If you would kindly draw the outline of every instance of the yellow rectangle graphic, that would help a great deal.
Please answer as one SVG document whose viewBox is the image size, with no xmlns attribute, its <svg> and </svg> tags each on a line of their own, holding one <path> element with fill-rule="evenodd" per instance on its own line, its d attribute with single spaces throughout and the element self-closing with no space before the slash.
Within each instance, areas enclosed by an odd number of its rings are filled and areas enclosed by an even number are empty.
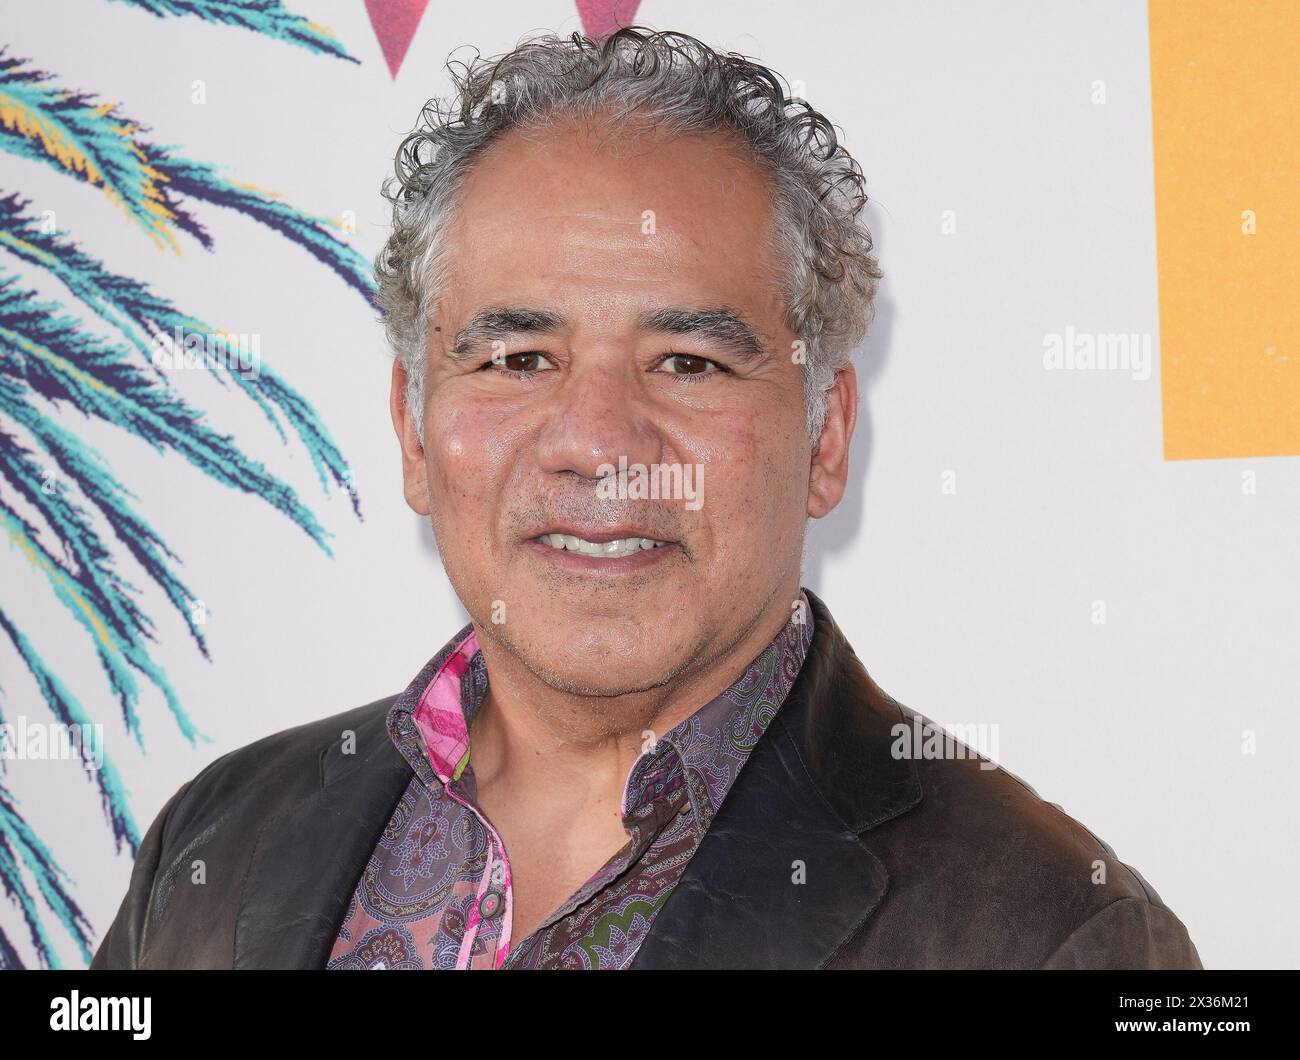
<svg viewBox="0 0 1300 1060">
<path fill-rule="evenodd" d="M 1164 448 L 1166 460 L 1300 454 L 1300 205 L 1300 3 L 1295 0 L 1149 0 L 1149 12 Z"/>
</svg>

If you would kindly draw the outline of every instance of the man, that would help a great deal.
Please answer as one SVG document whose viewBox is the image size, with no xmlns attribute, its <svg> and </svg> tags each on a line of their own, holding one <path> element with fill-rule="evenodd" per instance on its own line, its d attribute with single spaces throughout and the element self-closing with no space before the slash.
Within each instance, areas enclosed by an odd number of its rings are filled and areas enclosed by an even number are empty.
<svg viewBox="0 0 1300 1060">
<path fill-rule="evenodd" d="M 220 758 L 172 796 L 145 838 L 123 906 L 95 958 L 94 967 L 500 968 L 835 967 L 1200 967 L 1186 930 L 1147 884 L 1086 829 L 987 761 L 899 749 L 918 718 L 874 685 L 819 597 L 799 586 L 806 520 L 832 511 L 844 493 L 858 397 L 850 354 L 866 332 L 878 270 L 861 217 L 863 177 L 821 114 L 784 96 L 769 70 L 686 37 L 631 28 L 603 40 L 542 38 L 464 72 L 451 110 L 430 109 L 398 153 L 393 232 L 376 265 L 385 324 L 396 354 L 390 411 L 401 445 L 406 502 L 430 521 L 448 576 L 471 618 L 400 695 L 264 739 Z"/>
</svg>

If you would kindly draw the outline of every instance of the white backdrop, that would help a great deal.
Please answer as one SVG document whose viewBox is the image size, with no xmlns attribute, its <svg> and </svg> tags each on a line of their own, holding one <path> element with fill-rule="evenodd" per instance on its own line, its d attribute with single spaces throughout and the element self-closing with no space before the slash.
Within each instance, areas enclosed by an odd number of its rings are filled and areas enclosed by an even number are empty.
<svg viewBox="0 0 1300 1060">
<path fill-rule="evenodd" d="M 898 699 L 942 722 L 997 724 L 1000 762 L 1089 827 L 1140 870 L 1187 926 L 1207 967 L 1298 965 L 1296 806 L 1299 785 L 1286 748 L 1297 746 L 1300 459 L 1164 461 L 1158 362 L 1145 382 L 1118 372 L 1045 372 L 1043 335 L 1075 329 L 1158 334 L 1146 4 L 1138 2 L 1054 3 L 819 2 L 804 5 L 643 0 L 636 21 L 678 30 L 767 61 L 842 128 L 869 181 L 871 224 L 886 277 L 876 327 L 858 361 L 864 389 L 852 489 L 838 512 L 811 527 L 805 582 L 825 599 L 874 677 Z M 159 625 L 157 655 L 210 744 L 188 745 L 153 692 L 141 704 L 148 753 L 130 743 L 82 633 L 18 554 L 0 548 L 4 602 L 105 727 L 108 747 L 127 780 L 141 833 L 173 791 L 219 754 L 271 732 L 399 691 L 465 618 L 442 573 L 428 529 L 404 505 L 387 404 L 389 363 L 380 329 L 361 299 L 300 249 L 230 211 L 199 210 L 219 245 L 212 255 L 187 241 L 180 256 L 155 249 L 100 193 L 41 166 L 2 157 L 3 179 L 73 226 L 84 248 L 156 287 L 195 315 L 261 336 L 263 357 L 314 403 L 354 470 L 366 519 L 358 523 L 340 494 L 324 499 L 302 446 L 281 446 L 254 406 L 200 380 L 181 384 L 297 489 L 334 535 L 331 559 L 282 516 L 121 434 L 68 417 L 139 495 L 139 506 L 185 563 L 181 574 L 209 608 L 210 664 L 155 590 L 141 595 Z M 446 90 L 445 58 L 465 43 L 494 55 L 534 30 L 582 28 L 570 2 L 431 5 L 394 82 L 359 0 L 290 0 L 290 8 L 329 25 L 361 63 L 358 67 L 234 29 L 148 15 L 99 0 L 6 4 L 2 40 L 71 86 L 91 88 L 153 128 L 153 136 L 316 213 L 356 212 L 355 246 L 369 258 L 382 242 L 387 215 L 377 189 L 426 98 Z M 107 929 L 128 882 L 130 857 L 116 853 L 93 792 L 73 762 L 10 762 L 6 777 L 30 823 L 57 851 L 98 934 Z M 5 716 L 47 717 L 34 684 L 7 642 L 0 641 Z M 24 939 L 15 907 L 0 903 L 0 926 Z M 65 965 L 81 963 L 73 945 L 54 932 Z M 1089 101 L 1096 79 L 1108 83 L 1106 106 Z M 1256 472 L 1258 493 L 1242 495 L 1242 471 Z M 206 81 L 207 103 L 192 103 L 194 80 Z M 1105 601 L 1108 622 L 1092 623 L 1093 601 Z M 1256 753 L 1242 753 L 1243 731 L 1258 734 Z"/>
</svg>

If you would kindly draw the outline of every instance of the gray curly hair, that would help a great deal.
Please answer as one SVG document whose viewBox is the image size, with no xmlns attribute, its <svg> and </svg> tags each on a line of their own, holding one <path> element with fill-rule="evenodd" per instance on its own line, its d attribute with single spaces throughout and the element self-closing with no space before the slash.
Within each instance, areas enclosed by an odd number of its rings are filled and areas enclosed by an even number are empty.
<svg viewBox="0 0 1300 1060">
<path fill-rule="evenodd" d="M 841 145 L 830 122 L 805 101 L 787 96 L 780 75 L 740 54 L 717 52 L 689 35 L 630 26 L 601 39 L 548 34 L 526 39 L 507 55 L 447 65 L 458 94 L 452 102 L 429 100 L 415 129 L 401 143 L 383 193 L 392 206 L 392 232 L 376 259 L 377 299 L 389 343 L 408 374 L 406 399 L 422 437 L 427 326 L 432 306 L 446 274 L 448 241 L 443 236 L 461 183 L 482 151 L 508 130 L 537 128 L 560 115 L 590 118 L 602 113 L 615 126 L 633 116 L 680 134 L 725 131 L 738 135 L 772 182 L 774 228 L 787 326 L 804 344 L 804 387 L 808 434 L 815 445 L 825 422 L 827 391 L 870 325 L 879 270 L 861 214 L 867 202 L 862 169 Z"/>
</svg>

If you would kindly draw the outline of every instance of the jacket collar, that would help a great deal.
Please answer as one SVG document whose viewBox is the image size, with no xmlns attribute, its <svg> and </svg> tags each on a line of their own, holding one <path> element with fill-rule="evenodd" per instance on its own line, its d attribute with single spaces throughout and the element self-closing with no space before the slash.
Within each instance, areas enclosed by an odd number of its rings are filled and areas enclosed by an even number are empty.
<svg viewBox="0 0 1300 1060">
<path fill-rule="evenodd" d="M 823 965 L 876 908 L 889 881 L 884 867 L 860 840 L 860 834 L 913 808 L 922 798 L 914 763 L 891 755 L 892 726 L 903 720 L 899 706 L 873 683 L 819 598 L 805 589 L 814 617 L 812 640 L 800 673 L 772 723 L 757 744 L 639 950 L 633 968 L 762 967 L 815 967 Z M 235 932 L 235 968 L 323 968 L 359 877 L 413 772 L 386 731 L 389 700 L 369 707 L 356 727 L 350 755 L 336 738 L 319 750 L 319 787 L 261 828 L 247 875 Z"/>
</svg>

